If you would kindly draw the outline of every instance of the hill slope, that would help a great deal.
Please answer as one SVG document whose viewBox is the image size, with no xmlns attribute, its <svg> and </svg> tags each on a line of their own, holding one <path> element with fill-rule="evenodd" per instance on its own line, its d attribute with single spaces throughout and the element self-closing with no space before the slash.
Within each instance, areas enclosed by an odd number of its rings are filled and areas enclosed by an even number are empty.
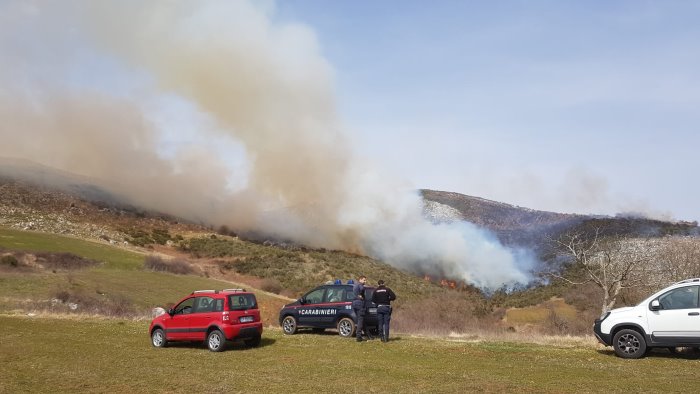
<svg viewBox="0 0 700 394">
<path fill-rule="evenodd" d="M 636 217 L 615 217 L 567 214 L 535 210 L 452 192 L 429 190 L 421 190 L 422 195 L 425 200 L 448 206 L 459 213 L 459 218 L 493 231 L 504 244 L 514 246 L 523 246 L 541 251 L 549 238 L 555 238 L 566 232 L 588 231 L 596 227 L 603 229 L 606 233 L 637 237 L 642 236 L 658 237 L 668 235 L 700 235 L 697 222 L 672 222 Z"/>
</svg>

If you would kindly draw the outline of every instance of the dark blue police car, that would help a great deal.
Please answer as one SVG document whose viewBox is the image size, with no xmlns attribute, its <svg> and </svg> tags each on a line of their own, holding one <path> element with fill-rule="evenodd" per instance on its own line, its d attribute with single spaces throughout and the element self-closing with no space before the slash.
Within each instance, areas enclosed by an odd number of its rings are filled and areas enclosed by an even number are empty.
<svg viewBox="0 0 700 394">
<path fill-rule="evenodd" d="M 357 319 L 351 304 L 354 298 L 353 289 L 353 283 L 350 279 L 345 285 L 339 279 L 313 289 L 294 302 L 286 305 L 280 310 L 279 321 L 284 333 L 289 335 L 294 334 L 301 328 L 311 328 L 318 332 L 322 331 L 328 328 L 335 328 L 342 337 L 352 337 L 355 332 Z M 371 332 L 376 332 L 377 321 L 376 306 L 371 300 L 374 287 L 365 287 L 365 325 Z"/>
</svg>

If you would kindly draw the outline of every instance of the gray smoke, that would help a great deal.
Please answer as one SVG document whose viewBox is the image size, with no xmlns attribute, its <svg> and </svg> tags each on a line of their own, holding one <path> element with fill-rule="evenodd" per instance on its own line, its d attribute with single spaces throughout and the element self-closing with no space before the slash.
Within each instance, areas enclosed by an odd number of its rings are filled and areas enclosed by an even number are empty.
<svg viewBox="0 0 700 394">
<path fill-rule="evenodd" d="M 1 155 L 26 159 L 99 180 L 103 186 L 129 198 L 134 204 L 217 225 L 224 224 L 240 231 L 256 231 L 318 247 L 339 248 L 369 254 L 399 267 L 442 274 L 488 288 L 527 281 L 528 258 L 502 247 L 496 240 L 468 223 L 433 224 L 422 216 L 422 199 L 399 181 L 386 178 L 354 157 L 334 111 L 333 70 L 321 54 L 312 30 L 300 24 L 274 22 L 274 4 L 239 1 L 106 2 L 76 1 L 51 2 L 11 1 L 0 4 L 0 117 Z M 166 152 L 164 143 L 175 138 L 181 141 Z"/>
</svg>

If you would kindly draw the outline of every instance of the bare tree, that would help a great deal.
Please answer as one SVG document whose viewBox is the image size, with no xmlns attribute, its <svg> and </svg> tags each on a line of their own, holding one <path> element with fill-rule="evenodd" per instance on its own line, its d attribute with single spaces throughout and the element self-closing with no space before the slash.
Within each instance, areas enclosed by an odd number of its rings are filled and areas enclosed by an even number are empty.
<svg viewBox="0 0 700 394">
<path fill-rule="evenodd" d="M 669 283 L 689 278 L 693 278 L 700 277 L 700 237 L 667 237 L 657 241 L 658 245 L 655 249 L 655 262 L 657 263 L 658 275 L 664 279 L 666 283 Z"/>
<path fill-rule="evenodd" d="M 637 239 L 627 238 L 617 235 L 603 237 L 599 228 L 596 228 L 592 234 L 587 234 L 583 232 L 568 233 L 553 241 L 559 250 L 571 257 L 576 265 L 584 271 L 584 279 L 577 280 L 555 273 L 548 274 L 572 284 L 579 285 L 592 282 L 602 290 L 602 314 L 612 309 L 621 291 L 625 289 L 645 285 L 648 277 L 649 262 L 653 256 L 646 239 Z"/>
</svg>

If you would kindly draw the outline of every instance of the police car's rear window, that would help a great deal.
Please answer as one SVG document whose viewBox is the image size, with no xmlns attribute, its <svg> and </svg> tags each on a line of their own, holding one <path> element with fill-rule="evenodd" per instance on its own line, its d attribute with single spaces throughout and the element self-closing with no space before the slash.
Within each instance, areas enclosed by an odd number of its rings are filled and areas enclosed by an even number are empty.
<svg viewBox="0 0 700 394">
<path fill-rule="evenodd" d="M 252 294 L 234 294 L 228 296 L 229 303 L 229 310 L 244 310 L 257 308 L 257 304 L 255 296 Z"/>
</svg>

